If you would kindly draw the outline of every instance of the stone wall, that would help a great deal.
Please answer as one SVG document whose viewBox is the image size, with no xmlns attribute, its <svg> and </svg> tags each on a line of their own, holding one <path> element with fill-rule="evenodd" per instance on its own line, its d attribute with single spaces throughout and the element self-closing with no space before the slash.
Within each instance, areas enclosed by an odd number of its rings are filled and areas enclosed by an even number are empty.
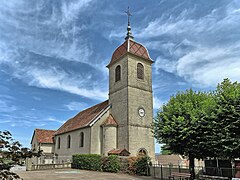
<svg viewBox="0 0 240 180">
<path fill-rule="evenodd" d="M 100 155 L 104 153 L 103 150 L 102 146 L 103 138 L 103 133 L 101 125 L 102 125 L 109 115 L 109 111 L 106 112 L 106 113 L 101 116 L 103 117 L 99 117 L 101 118 L 97 120 L 95 124 L 91 127 L 91 147 L 90 154 L 100 154 Z"/>
<path fill-rule="evenodd" d="M 152 85 L 152 71 L 151 62 L 140 57 L 138 57 L 129 53 L 124 56 L 113 64 L 109 66 L 109 99 L 112 104 L 111 112 L 119 124 L 118 128 L 117 147 L 121 149 L 126 148 L 130 152 L 132 156 L 137 156 L 139 149 L 145 149 L 150 157 L 154 160 L 154 140 L 151 127 L 153 120 L 153 108 Z M 137 79 L 137 64 L 140 63 L 144 66 L 144 79 Z M 115 82 L 115 69 L 119 64 L 122 70 L 121 75 L 121 81 Z M 140 117 L 138 113 L 138 108 L 144 108 L 146 113 L 144 117 Z"/>
<path fill-rule="evenodd" d="M 117 148 L 117 127 L 113 126 L 106 126 L 104 127 L 103 128 L 103 155 L 107 156 L 109 151 L 113 149 Z"/>
<path fill-rule="evenodd" d="M 109 67 L 109 100 L 112 105 L 110 112 L 119 124 L 118 129 L 117 148 L 123 149 L 124 148 L 129 149 L 128 142 L 128 132 L 127 128 L 128 120 L 128 90 L 127 86 L 128 82 L 128 61 L 127 56 L 124 56 L 114 64 Z M 118 65 L 122 66 L 121 67 L 121 80 L 116 82 L 115 81 L 115 70 Z"/>
<path fill-rule="evenodd" d="M 90 147 L 91 131 L 90 127 L 86 127 L 88 128 L 84 128 L 69 132 L 55 136 L 55 143 L 56 141 L 55 150 L 55 154 L 57 155 L 56 160 L 56 162 L 60 163 L 65 162 L 70 162 L 73 154 L 89 154 L 90 152 Z M 83 132 L 84 134 L 84 146 L 82 147 L 80 147 L 80 133 Z M 69 149 L 67 146 L 67 138 L 69 134 L 71 137 L 71 146 Z M 59 149 L 58 147 L 58 140 L 59 136 L 61 140 L 60 147 Z"/>
</svg>

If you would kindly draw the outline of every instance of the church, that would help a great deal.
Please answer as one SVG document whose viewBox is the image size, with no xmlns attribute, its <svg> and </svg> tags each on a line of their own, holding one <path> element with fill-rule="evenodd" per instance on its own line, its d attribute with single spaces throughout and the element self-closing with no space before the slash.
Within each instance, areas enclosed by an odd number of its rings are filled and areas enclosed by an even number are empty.
<svg viewBox="0 0 240 180">
<path fill-rule="evenodd" d="M 42 144 L 44 139 L 48 139 L 48 147 L 51 143 L 51 152 L 55 157 L 57 162 L 62 162 L 71 161 L 72 154 L 93 154 L 108 155 L 112 154 L 133 156 L 142 155 L 146 155 L 150 157 L 154 160 L 154 139 L 151 126 L 153 121 L 153 106 L 152 83 L 152 65 L 153 61 L 150 57 L 147 49 L 141 44 L 135 41 L 131 31 L 130 23 L 128 18 L 127 34 L 123 43 L 113 52 L 112 57 L 107 67 L 109 70 L 109 99 L 82 111 L 67 121 L 57 130 L 50 133 L 43 133 L 38 136 L 46 135 L 47 136 L 51 135 L 53 140 L 49 142 L 49 137 L 42 137 Z M 39 133 L 34 133 L 31 141 L 32 149 L 40 149 L 37 135 Z"/>
</svg>

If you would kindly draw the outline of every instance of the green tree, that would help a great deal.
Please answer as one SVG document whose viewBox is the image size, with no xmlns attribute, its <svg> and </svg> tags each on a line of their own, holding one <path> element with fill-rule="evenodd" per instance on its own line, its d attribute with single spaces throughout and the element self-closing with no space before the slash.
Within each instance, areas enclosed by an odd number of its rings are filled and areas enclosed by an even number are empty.
<svg viewBox="0 0 240 180">
<path fill-rule="evenodd" d="M 213 139 L 218 139 L 216 145 L 219 149 L 218 156 L 229 159 L 240 158 L 240 128 L 239 130 L 240 124 L 240 83 L 236 82 L 232 83 L 229 79 L 224 79 L 223 83 L 218 84 L 217 89 L 215 93 L 216 108 L 215 113 L 215 118 L 210 119 L 213 123 L 215 125 L 214 130 L 215 128 L 215 132 L 213 135 Z"/>
<path fill-rule="evenodd" d="M 211 122 L 208 121 L 210 115 L 212 117 L 212 111 L 215 106 L 215 102 L 213 97 L 211 93 L 196 92 L 191 89 L 184 92 L 178 92 L 175 96 L 171 96 L 169 102 L 161 107 L 158 113 L 154 123 L 154 135 L 158 142 L 167 144 L 172 153 L 183 155 L 189 157 L 190 165 L 191 179 L 195 178 L 194 167 L 194 158 L 201 159 L 210 156 L 215 156 L 214 152 L 211 148 L 212 146 L 212 142 L 207 140 L 211 137 Z"/>
<path fill-rule="evenodd" d="M 164 155 L 168 155 L 172 154 L 171 150 L 170 150 L 168 145 L 164 144 L 166 145 L 161 146 L 161 154 Z"/>
</svg>

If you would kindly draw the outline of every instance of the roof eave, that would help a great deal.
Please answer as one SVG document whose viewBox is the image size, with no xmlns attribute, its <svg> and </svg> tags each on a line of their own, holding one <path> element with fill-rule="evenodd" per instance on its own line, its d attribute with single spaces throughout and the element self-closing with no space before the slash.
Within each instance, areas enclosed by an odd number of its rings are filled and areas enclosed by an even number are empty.
<svg viewBox="0 0 240 180">
<path fill-rule="evenodd" d="M 122 59 L 129 54 L 142 59 L 146 61 L 151 63 L 152 64 L 155 62 L 149 57 L 150 58 L 145 58 L 134 54 L 130 52 L 126 52 L 126 53 L 117 59 L 113 61 L 111 59 L 110 63 L 105 67 L 109 68 L 120 60 Z"/>
<path fill-rule="evenodd" d="M 107 105 L 105 109 L 104 109 L 97 115 L 92 119 L 93 120 L 89 122 L 91 123 L 87 124 L 91 127 L 106 113 L 111 107 L 111 104 Z"/>
</svg>

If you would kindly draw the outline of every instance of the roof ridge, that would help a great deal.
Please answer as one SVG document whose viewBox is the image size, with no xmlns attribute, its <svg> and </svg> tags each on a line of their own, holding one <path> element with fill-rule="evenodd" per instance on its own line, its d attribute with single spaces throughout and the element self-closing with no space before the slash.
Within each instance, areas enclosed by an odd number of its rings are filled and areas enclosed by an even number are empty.
<svg viewBox="0 0 240 180">
<path fill-rule="evenodd" d="M 70 118 L 56 131 L 56 135 L 65 133 L 79 129 L 84 127 L 91 126 L 91 124 L 95 122 L 96 118 L 107 109 L 108 106 L 109 108 L 109 100 L 106 100 L 102 102 L 81 111 L 74 116 L 75 117 Z"/>
<path fill-rule="evenodd" d="M 90 108 L 87 108 L 83 110 L 78 113 L 73 117 L 68 120 L 72 119 L 77 116 L 77 115 L 90 109 L 98 106 L 101 104 L 106 102 L 107 101 L 109 100 L 106 100 L 102 102 L 89 107 Z"/>
<path fill-rule="evenodd" d="M 35 128 L 35 130 L 39 130 L 48 131 L 57 131 L 55 130 L 45 129 Z"/>
</svg>

